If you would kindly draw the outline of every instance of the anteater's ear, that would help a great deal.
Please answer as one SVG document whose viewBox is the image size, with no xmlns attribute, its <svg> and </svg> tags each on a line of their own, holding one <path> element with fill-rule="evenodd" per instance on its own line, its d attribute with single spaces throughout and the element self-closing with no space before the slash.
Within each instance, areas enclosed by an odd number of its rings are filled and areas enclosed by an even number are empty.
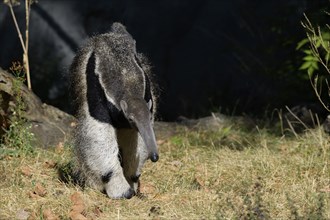
<svg viewBox="0 0 330 220">
<path fill-rule="evenodd" d="M 111 27 L 111 31 L 118 34 L 124 34 L 128 35 L 128 33 L 125 26 L 123 24 L 116 22 L 114 23 L 113 23 Z"/>
<path fill-rule="evenodd" d="M 121 100 L 120 103 L 121 110 L 123 111 L 126 116 L 128 106 L 126 102 L 127 101 Z"/>
</svg>

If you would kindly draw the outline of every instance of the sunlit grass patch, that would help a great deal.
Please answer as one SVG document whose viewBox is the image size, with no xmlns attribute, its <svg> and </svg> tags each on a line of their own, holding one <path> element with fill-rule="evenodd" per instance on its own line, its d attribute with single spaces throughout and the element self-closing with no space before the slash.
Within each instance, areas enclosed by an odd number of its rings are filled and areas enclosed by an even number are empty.
<svg viewBox="0 0 330 220">
<path fill-rule="evenodd" d="M 59 180 L 58 171 L 58 166 L 68 164 L 72 159 L 70 148 L 66 146 L 61 150 L 52 150 L 46 151 L 37 148 L 35 154 L 23 155 L 19 157 L 5 157 L 0 160 L 0 219 L 11 219 L 19 214 L 25 213 L 38 219 L 46 219 L 49 212 L 60 219 L 65 219 L 78 214 L 89 219 L 242 219 L 288 219 L 293 218 L 330 219 L 330 179 L 329 162 L 330 158 L 329 137 L 320 129 L 310 130 L 298 137 L 283 137 L 272 135 L 265 129 L 241 130 L 236 126 L 210 131 L 184 130 L 176 136 L 160 142 L 160 160 L 156 163 L 147 162 L 141 177 L 141 196 L 136 196 L 129 200 L 111 200 L 104 194 L 87 187 L 83 189 L 73 184 L 65 184 Z M 78 201 L 72 200 L 72 195 L 79 194 Z M 78 207 L 75 203 L 81 204 L 79 212 L 73 212 Z"/>
</svg>

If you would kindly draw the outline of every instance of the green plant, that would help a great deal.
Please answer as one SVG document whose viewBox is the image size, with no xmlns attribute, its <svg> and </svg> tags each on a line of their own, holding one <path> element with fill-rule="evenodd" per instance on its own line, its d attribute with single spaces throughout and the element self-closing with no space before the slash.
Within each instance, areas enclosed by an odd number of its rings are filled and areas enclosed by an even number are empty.
<svg viewBox="0 0 330 220">
<path fill-rule="evenodd" d="M 327 27 L 314 26 L 305 14 L 305 20 L 302 24 L 306 31 L 307 37 L 300 41 L 297 45 L 296 49 L 301 51 L 304 53 L 302 65 L 300 66 L 300 70 L 304 70 L 307 71 L 307 75 L 310 80 L 312 86 L 317 97 L 326 110 L 330 111 L 326 101 L 324 101 L 324 96 L 322 93 L 324 85 L 328 90 L 330 89 L 328 81 L 330 74 L 330 62 L 329 64 L 330 56 L 330 25 L 324 25 Z M 328 97 L 330 93 L 328 91 Z"/>
<path fill-rule="evenodd" d="M 325 204 L 326 202 L 325 196 L 321 193 L 319 193 L 312 196 L 306 195 L 306 199 L 308 199 L 312 200 L 312 204 L 304 213 L 300 214 L 299 214 L 297 206 L 293 200 L 287 194 L 287 204 L 291 213 L 291 218 L 294 219 L 298 220 L 303 219 L 327 219 L 325 212 L 326 206 Z"/>
<path fill-rule="evenodd" d="M 242 203 L 238 205 L 235 205 L 233 201 L 231 199 L 227 199 L 227 203 L 230 208 L 234 211 L 234 219 L 270 219 L 269 210 L 268 211 L 269 206 L 262 198 L 265 194 L 262 183 L 261 182 L 261 178 L 257 178 L 257 180 L 253 185 L 252 189 L 248 190 L 242 192 L 241 199 L 242 199 Z M 216 215 L 217 219 L 222 219 L 224 218 L 221 213 L 221 208 L 218 213 Z"/>
<path fill-rule="evenodd" d="M 26 107 L 23 99 L 21 87 L 25 80 L 25 73 L 22 66 L 19 62 L 14 62 L 12 67 L 10 69 L 15 77 L 12 83 L 12 91 L 14 99 L 13 102 L 10 102 L 10 115 L 9 122 L 10 120 L 10 125 L 3 138 L 3 142 L 0 149 L 3 155 L 17 156 L 21 154 L 32 154 L 34 151 L 33 143 L 34 137 L 33 133 L 30 132 L 31 127 L 24 118 L 24 114 Z"/>
</svg>

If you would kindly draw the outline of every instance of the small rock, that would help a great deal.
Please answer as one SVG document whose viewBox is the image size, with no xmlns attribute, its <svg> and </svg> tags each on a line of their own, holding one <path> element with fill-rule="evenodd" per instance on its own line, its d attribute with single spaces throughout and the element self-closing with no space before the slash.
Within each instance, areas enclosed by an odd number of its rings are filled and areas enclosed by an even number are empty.
<svg viewBox="0 0 330 220">
<path fill-rule="evenodd" d="M 16 219 L 19 220 L 27 220 L 29 217 L 30 215 L 31 214 L 23 209 L 21 209 L 17 211 L 16 214 Z"/>
</svg>

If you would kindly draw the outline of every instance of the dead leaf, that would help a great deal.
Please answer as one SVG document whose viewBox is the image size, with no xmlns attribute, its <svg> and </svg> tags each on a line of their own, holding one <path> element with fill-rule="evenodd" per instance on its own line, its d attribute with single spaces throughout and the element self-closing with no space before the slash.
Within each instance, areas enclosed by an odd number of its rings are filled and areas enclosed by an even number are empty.
<svg viewBox="0 0 330 220">
<path fill-rule="evenodd" d="M 200 176 L 195 176 L 195 179 L 193 181 L 194 184 L 198 190 L 202 190 L 201 189 L 205 191 L 205 192 L 209 192 L 211 190 L 207 187 L 210 185 L 209 181 L 208 181 L 204 179 Z"/>
<path fill-rule="evenodd" d="M 73 204 L 75 205 L 80 204 L 84 204 L 84 202 L 81 197 L 81 194 L 78 192 L 74 192 L 76 193 L 72 194 L 70 198 Z"/>
<path fill-rule="evenodd" d="M 32 169 L 30 167 L 26 166 L 22 167 L 21 168 L 21 172 L 24 176 L 31 177 L 32 175 Z"/>
<path fill-rule="evenodd" d="M 46 220 L 59 220 L 60 218 L 54 214 L 52 212 L 50 209 L 47 209 L 43 211 L 43 218 Z"/>
<path fill-rule="evenodd" d="M 101 209 L 97 206 L 96 205 L 93 209 L 93 213 L 94 213 L 96 217 L 101 217 L 99 216 L 103 213 Z"/>
<path fill-rule="evenodd" d="M 28 218 L 27 220 L 36 220 L 37 218 L 37 216 L 35 212 L 32 212 Z"/>
<path fill-rule="evenodd" d="M 56 162 L 51 160 L 47 160 L 46 162 L 45 160 L 44 167 L 51 169 L 56 167 L 57 163 Z"/>
<path fill-rule="evenodd" d="M 166 141 L 167 140 L 159 139 L 157 141 L 157 145 L 161 145 L 165 143 Z"/>
<path fill-rule="evenodd" d="M 73 220 L 87 220 L 87 218 L 85 216 L 78 212 L 74 212 L 72 210 L 69 214 L 70 219 Z"/>
<path fill-rule="evenodd" d="M 205 183 L 202 179 L 201 177 L 196 176 L 194 180 L 194 181 L 198 188 L 202 188 L 205 187 Z"/>
<path fill-rule="evenodd" d="M 41 197 L 45 197 L 47 193 L 47 190 L 39 183 L 37 183 L 33 191 L 28 193 L 29 197 L 29 198 L 36 199 L 40 198 Z"/>
<path fill-rule="evenodd" d="M 59 142 L 57 146 L 55 148 L 55 152 L 58 153 L 62 153 L 64 150 L 64 146 L 63 142 Z"/>
<path fill-rule="evenodd" d="M 46 196 L 47 192 L 45 188 L 39 183 L 37 183 L 34 189 L 33 193 L 41 197 L 42 197 Z"/>
<path fill-rule="evenodd" d="M 78 220 L 87 219 L 83 214 L 85 211 L 85 205 L 80 193 L 78 192 L 74 192 L 76 193 L 72 194 L 70 198 L 73 204 L 72 208 L 71 206 L 71 212 L 70 210 L 69 217 L 73 220 Z"/>
<path fill-rule="evenodd" d="M 82 213 L 84 212 L 85 208 L 84 204 L 74 204 L 71 209 L 72 211 Z"/>
<path fill-rule="evenodd" d="M 41 197 L 39 196 L 36 194 L 34 193 L 36 192 L 29 192 L 28 194 L 29 198 L 36 199 Z"/>
</svg>

